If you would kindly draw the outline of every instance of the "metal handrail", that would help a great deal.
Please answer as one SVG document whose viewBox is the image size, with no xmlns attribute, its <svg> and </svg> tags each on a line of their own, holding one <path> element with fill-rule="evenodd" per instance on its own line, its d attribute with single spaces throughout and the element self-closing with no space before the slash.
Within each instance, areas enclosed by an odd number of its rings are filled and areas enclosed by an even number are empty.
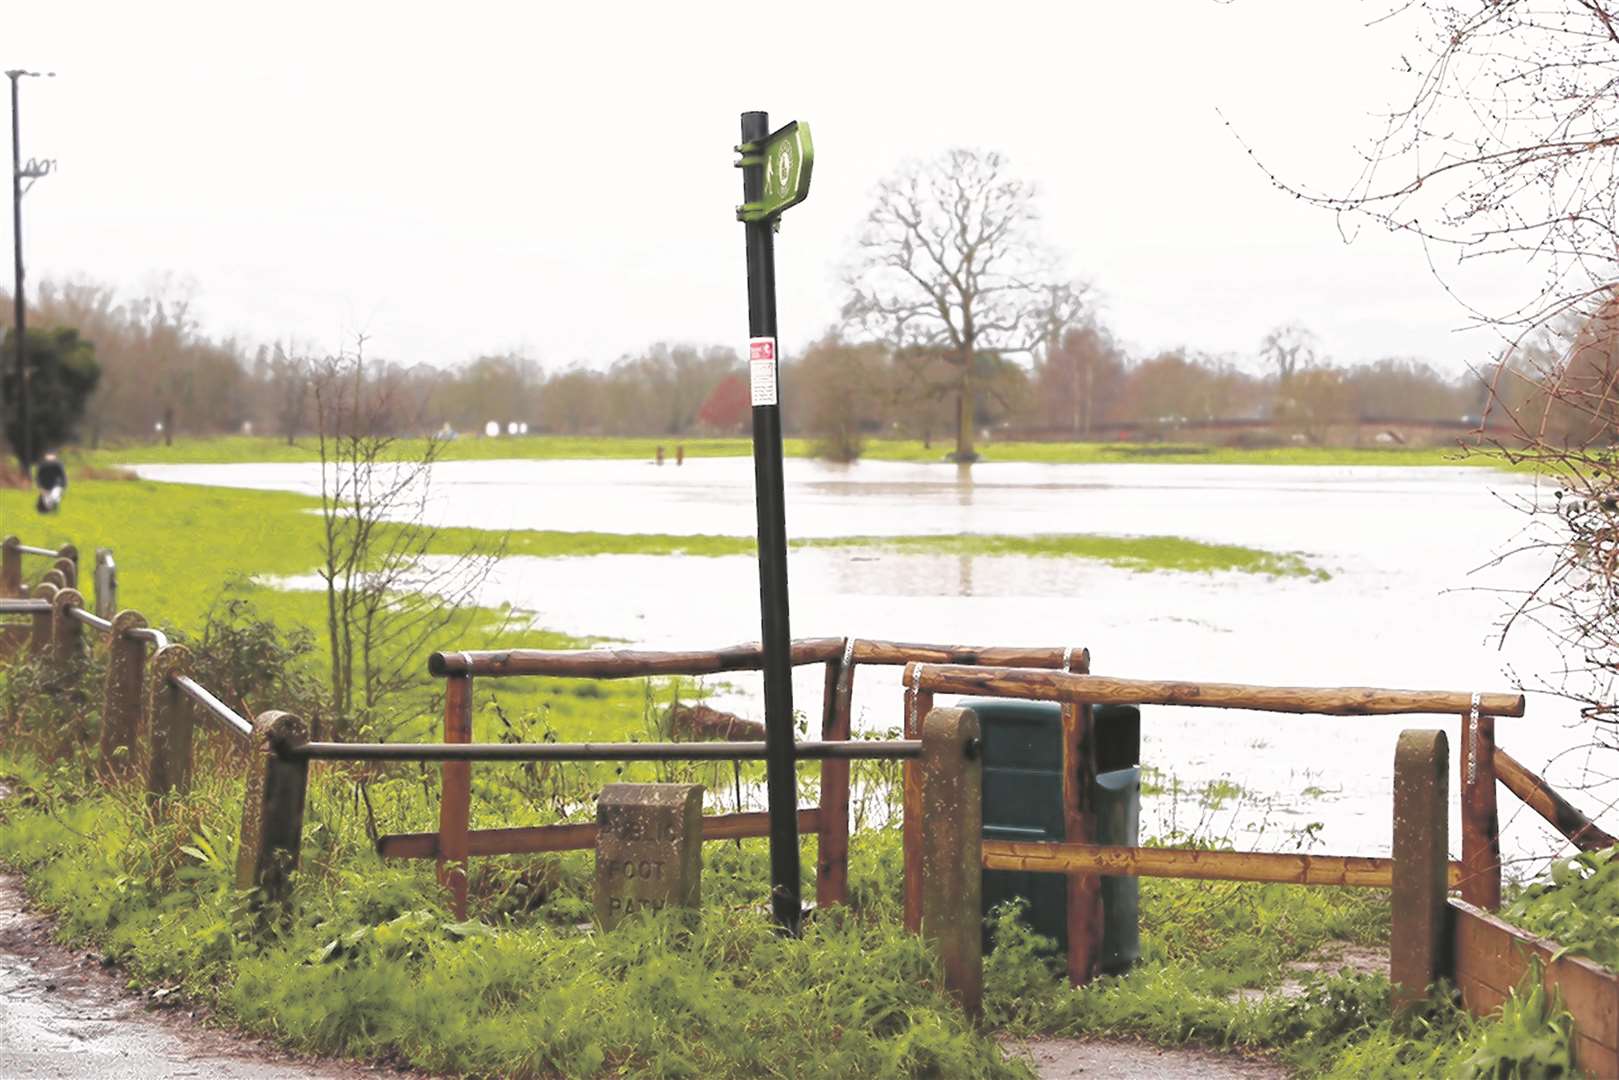
<svg viewBox="0 0 1619 1080">
<path fill-rule="evenodd" d="M 48 557 L 58 557 L 60 553 L 55 550 L 41 548 L 28 545 L 18 544 L 13 549 L 23 554 L 27 554 Z"/>
<path fill-rule="evenodd" d="M 169 638 L 161 630 L 151 627 L 136 627 L 125 630 L 125 636 L 132 639 L 148 641 L 156 645 L 160 649 L 169 647 L 170 643 Z"/>
<path fill-rule="evenodd" d="M 208 690 L 187 675 L 172 675 L 170 679 L 171 684 L 178 688 L 230 731 L 246 740 L 251 740 L 253 733 L 252 725 Z"/>
<path fill-rule="evenodd" d="M 82 607 L 74 606 L 67 608 L 68 613 L 74 618 L 81 622 L 94 627 L 104 632 L 110 632 L 114 626 L 111 622 Z"/>
<path fill-rule="evenodd" d="M 439 761 L 525 761 L 762 760 L 765 756 L 765 742 L 659 743 L 369 743 L 313 742 L 277 747 L 278 754 L 287 759 Z M 794 757 L 801 759 L 904 759 L 921 757 L 920 740 L 854 740 L 846 742 L 801 742 L 794 745 Z"/>
<path fill-rule="evenodd" d="M 0 600 L 0 614 L 29 614 L 50 612 L 52 606 L 51 602 L 43 599 L 17 599 L 8 598 Z"/>
</svg>

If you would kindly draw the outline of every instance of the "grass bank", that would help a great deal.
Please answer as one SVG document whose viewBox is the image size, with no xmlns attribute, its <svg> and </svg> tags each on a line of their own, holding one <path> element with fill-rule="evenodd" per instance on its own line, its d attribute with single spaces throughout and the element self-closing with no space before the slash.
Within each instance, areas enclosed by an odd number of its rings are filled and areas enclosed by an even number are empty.
<svg viewBox="0 0 1619 1080">
<path fill-rule="evenodd" d="M 1249 449 L 1190 443 L 1040 442 L 987 440 L 978 447 L 984 463 L 1019 462 L 1062 464 L 1213 464 L 1412 467 L 1459 466 L 1504 467 L 1501 456 L 1486 450 L 1463 451 L 1460 447 L 1404 447 L 1370 448 L 1295 446 Z M 677 446 L 690 458 L 750 456 L 752 443 L 746 438 L 700 438 L 580 437 L 538 435 L 510 438 L 463 436 L 445 445 L 445 461 L 599 459 L 652 460 L 661 445 L 671 463 Z M 72 461 L 104 467 L 130 463 L 179 464 L 318 461 L 316 443 L 308 437 L 289 445 L 285 440 L 252 436 L 182 438 L 171 445 L 143 443 L 73 451 Z M 920 440 L 874 439 L 867 442 L 863 457 L 876 461 L 944 463 L 952 447 L 941 441 L 925 447 Z M 811 457 L 811 439 L 784 439 L 784 452 L 791 457 Z M 414 454 L 422 448 L 421 440 L 401 440 L 401 453 Z"/>
<path fill-rule="evenodd" d="M 986 963 L 986 1031 L 968 1027 L 941 991 L 936 957 L 900 927 L 898 835 L 869 829 L 853 838 L 850 906 L 813 919 L 803 940 L 780 939 L 769 927 L 759 899 L 767 894 L 768 856 L 762 841 L 706 844 L 701 918 L 661 912 L 609 934 L 589 933 L 591 870 L 588 853 L 474 860 L 471 918 L 452 921 L 427 861 L 382 864 L 371 852 L 368 813 L 383 831 L 433 828 L 437 793 L 432 771 L 313 768 L 294 917 L 276 934 L 257 933 L 231 882 L 242 791 L 237 758 L 208 751 L 194 792 L 153 812 L 135 785 L 107 784 L 39 717 L 3 729 L 0 769 L 14 793 L 0 804 L 0 860 L 25 872 L 30 896 L 59 917 L 63 938 L 122 965 L 134 986 L 177 992 L 234 1025 L 307 1051 L 399 1061 L 438 1072 L 520 1076 L 1030 1078 L 1030 1070 L 998 1048 L 995 1035 L 1128 1036 L 1170 1046 L 1193 1043 L 1279 1057 L 1305 1076 L 1527 1075 L 1513 1048 L 1548 1032 L 1545 1012 L 1481 1024 L 1439 998 L 1411 1035 L 1391 1027 L 1385 976 L 1350 972 L 1309 974 L 1298 997 L 1274 993 L 1290 963 L 1334 943 L 1387 944 L 1388 895 L 1366 890 L 1147 880 L 1141 881 L 1142 960 L 1130 973 L 1071 990 L 1045 943 L 1004 912 L 995 921 L 997 948 Z M 554 820 L 536 776 L 494 767 L 479 769 L 478 825 Z M 807 836 L 802 867 L 806 896 L 813 892 L 814 842 Z M 78 725 L 82 745 L 93 745 L 95 718 Z M 28 732 L 51 731 L 49 754 Z"/>
</svg>

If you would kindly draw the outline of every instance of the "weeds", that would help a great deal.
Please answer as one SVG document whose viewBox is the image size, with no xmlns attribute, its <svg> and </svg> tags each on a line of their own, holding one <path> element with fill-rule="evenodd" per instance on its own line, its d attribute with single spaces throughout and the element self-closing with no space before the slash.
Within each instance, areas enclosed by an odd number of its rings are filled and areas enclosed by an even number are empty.
<svg viewBox="0 0 1619 1080">
<path fill-rule="evenodd" d="M 1619 847 L 1592 852 L 1584 852 L 1551 864 L 1550 880 L 1530 885 L 1501 913 L 1505 919 L 1530 931 L 1555 939 L 1567 954 L 1584 956 L 1611 969 L 1619 968 Z"/>
</svg>

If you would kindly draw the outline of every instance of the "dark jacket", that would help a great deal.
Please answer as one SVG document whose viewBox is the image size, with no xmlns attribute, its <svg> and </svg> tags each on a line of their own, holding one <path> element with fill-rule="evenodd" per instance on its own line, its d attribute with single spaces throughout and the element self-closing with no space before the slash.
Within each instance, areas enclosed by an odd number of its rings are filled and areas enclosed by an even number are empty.
<svg viewBox="0 0 1619 1080">
<path fill-rule="evenodd" d="M 67 485 L 67 478 L 64 466 L 58 461 L 41 463 L 36 470 L 36 484 L 42 490 L 48 490 L 58 487 L 65 489 Z"/>
</svg>

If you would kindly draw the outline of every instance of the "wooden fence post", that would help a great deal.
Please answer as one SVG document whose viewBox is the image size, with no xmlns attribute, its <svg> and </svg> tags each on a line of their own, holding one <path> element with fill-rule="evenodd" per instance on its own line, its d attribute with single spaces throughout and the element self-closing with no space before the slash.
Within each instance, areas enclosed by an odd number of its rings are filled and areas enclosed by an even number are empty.
<svg viewBox="0 0 1619 1080">
<path fill-rule="evenodd" d="M 58 589 L 68 588 L 66 579 L 62 572 L 59 568 L 53 567 L 41 576 L 41 584 L 49 584 Z"/>
<path fill-rule="evenodd" d="M 129 630 L 147 627 L 147 621 L 138 611 L 126 610 L 115 615 L 110 635 L 100 747 L 103 768 L 110 774 L 126 774 L 132 771 L 135 761 L 137 732 L 141 729 L 146 697 L 145 678 L 146 640 L 128 636 Z"/>
<path fill-rule="evenodd" d="M 251 906 L 256 912 L 285 916 L 289 909 L 291 878 L 299 865 L 308 771 L 308 760 L 285 757 L 287 752 L 308 742 L 307 728 L 299 718 L 286 712 L 270 711 L 260 714 L 254 724 L 255 761 L 249 772 L 245 794 L 236 877 L 237 889 L 252 892 Z"/>
<path fill-rule="evenodd" d="M 1425 999 L 1430 986 L 1448 969 L 1447 885 L 1449 852 L 1448 829 L 1448 745 L 1444 732 L 1437 730 L 1405 730 L 1399 736 L 1394 760 L 1390 971 L 1393 1010 L 1398 1021 Z"/>
<path fill-rule="evenodd" d="M 153 658 L 150 675 L 151 702 L 148 709 L 150 724 L 147 787 L 149 799 L 155 801 L 172 792 L 184 795 L 190 791 L 194 718 L 191 700 L 169 681 L 172 675 L 189 673 L 192 657 L 184 645 L 172 644 L 158 650 Z"/>
<path fill-rule="evenodd" d="M 924 818 L 928 823 L 923 842 L 922 933 L 937 948 L 942 962 L 945 988 L 974 1020 L 981 1015 L 983 984 L 982 941 L 982 768 L 978 718 L 970 709 L 933 709 L 922 722 L 920 767 Z"/>
<path fill-rule="evenodd" d="M 36 612 L 32 614 L 32 628 L 28 651 L 31 658 L 43 661 L 50 653 L 53 637 L 54 606 L 51 611 Z M 54 602 L 58 587 L 46 581 L 32 587 L 31 599 Z"/>
<path fill-rule="evenodd" d="M 906 759 L 903 766 L 902 811 L 903 919 L 906 930 L 917 934 L 921 928 L 923 899 L 923 836 L 925 823 L 920 770 L 917 760 Z M 919 689 L 922 664 L 913 662 L 904 669 L 906 685 L 905 696 L 904 737 L 908 739 L 920 739 L 922 721 L 933 709 L 934 694 Z"/>
<path fill-rule="evenodd" d="M 1480 714 L 1475 696 L 1473 710 L 1462 718 L 1462 747 L 1458 756 L 1461 782 L 1461 859 L 1463 866 L 1461 889 L 1463 899 L 1489 912 L 1500 908 L 1502 881 L 1494 749 L 1494 717 Z"/>
<path fill-rule="evenodd" d="M 0 542 L 0 597 L 11 598 L 23 598 L 26 594 L 22 586 L 20 539 L 12 534 Z"/>
<path fill-rule="evenodd" d="M 52 624 L 51 663 L 58 673 L 70 680 L 75 679 L 84 659 L 83 624 L 70 614 L 71 609 L 84 607 L 83 596 L 70 587 L 58 591 L 52 599 Z"/>
<path fill-rule="evenodd" d="M 1094 800 L 1096 777 L 1096 744 L 1093 706 L 1066 702 L 1061 707 L 1062 739 L 1062 790 L 1065 837 L 1068 843 L 1093 843 L 1096 839 L 1096 818 Z M 1084 986 L 1094 977 L 1100 963 L 1102 940 L 1101 878 L 1093 873 L 1074 873 L 1066 876 L 1068 949 L 1067 968 L 1071 985 Z M 1065 669 L 1078 674 L 1089 674 L 1089 650 L 1082 648 L 1076 653 L 1069 651 Z"/>
<path fill-rule="evenodd" d="M 441 767 L 441 815 L 439 837 L 438 877 L 440 884 L 451 892 L 452 911 L 459 920 L 466 920 L 468 899 L 470 795 L 470 762 L 445 762 Z M 445 677 L 444 742 L 449 743 L 468 743 L 472 736 L 472 676 L 458 675 Z"/>
<path fill-rule="evenodd" d="M 53 568 L 62 574 L 66 587 L 76 589 L 78 582 L 77 564 L 74 560 L 63 557 L 58 557 L 53 564 Z"/>
<path fill-rule="evenodd" d="M 818 846 L 817 907 L 824 907 L 847 902 L 847 866 L 849 838 L 850 761 L 827 758 L 822 760 L 820 794 L 820 827 Z M 851 734 L 852 685 L 855 669 L 853 654 L 855 639 L 847 638 L 841 660 L 827 663 L 823 697 L 822 740 L 827 741 L 847 741 Z"/>
</svg>

